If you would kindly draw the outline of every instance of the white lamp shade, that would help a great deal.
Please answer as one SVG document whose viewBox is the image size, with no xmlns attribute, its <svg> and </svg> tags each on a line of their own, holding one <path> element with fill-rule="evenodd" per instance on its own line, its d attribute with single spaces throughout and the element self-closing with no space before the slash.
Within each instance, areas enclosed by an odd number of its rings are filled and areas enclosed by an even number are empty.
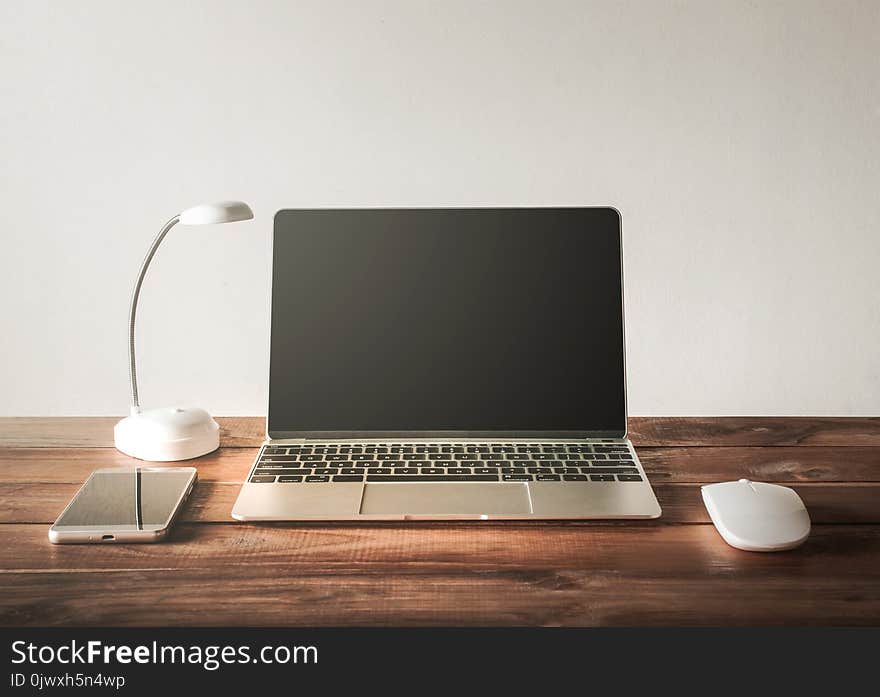
<svg viewBox="0 0 880 697">
<path fill-rule="evenodd" d="M 199 205 L 185 210 L 179 215 L 179 223 L 186 225 L 218 224 L 248 220 L 254 217 L 252 210 L 246 203 L 239 201 L 225 201 L 216 203 Z"/>
</svg>

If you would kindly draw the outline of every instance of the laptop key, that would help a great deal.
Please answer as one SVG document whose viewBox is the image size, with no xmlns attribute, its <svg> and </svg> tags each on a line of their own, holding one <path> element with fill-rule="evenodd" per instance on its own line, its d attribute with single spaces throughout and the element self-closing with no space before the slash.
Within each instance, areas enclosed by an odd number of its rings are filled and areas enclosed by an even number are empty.
<svg viewBox="0 0 880 697">
<path fill-rule="evenodd" d="M 600 467 L 602 468 L 593 467 L 591 468 L 581 468 L 581 471 L 590 474 L 607 474 L 611 475 L 618 474 L 638 474 L 638 470 L 635 468 L 612 468 Z"/>
<path fill-rule="evenodd" d="M 303 475 L 291 475 L 289 476 L 282 476 L 277 480 L 281 483 L 295 483 L 303 481 Z"/>
<path fill-rule="evenodd" d="M 363 476 L 359 475 L 355 476 L 351 475 L 337 475 L 333 477 L 333 482 L 363 482 Z"/>
<path fill-rule="evenodd" d="M 363 474 L 363 470 L 360 470 L 356 468 L 343 468 L 339 471 L 341 475 L 353 475 L 357 474 L 359 475 Z"/>
<path fill-rule="evenodd" d="M 554 467 L 554 472 L 558 474 L 579 474 L 578 468 L 574 467 Z"/>
<path fill-rule="evenodd" d="M 312 472 L 316 475 L 333 475 L 338 474 L 339 470 L 335 468 L 317 468 Z"/>
<path fill-rule="evenodd" d="M 415 467 L 402 467 L 400 468 L 395 468 L 393 471 L 394 474 L 407 475 L 416 475 L 420 473 L 419 468 Z"/>
<path fill-rule="evenodd" d="M 271 476 L 252 476 L 249 481 L 252 483 L 274 483 L 275 479 L 275 475 Z"/>
<path fill-rule="evenodd" d="M 447 468 L 447 474 L 454 475 L 467 475 L 472 473 L 472 470 L 469 468 Z"/>
<path fill-rule="evenodd" d="M 550 474 L 540 474 L 535 478 L 539 481 L 560 481 L 560 475 Z"/>
<path fill-rule="evenodd" d="M 465 481 L 486 482 L 495 482 L 499 481 L 498 475 L 462 475 L 458 476 L 442 475 L 427 475 L 421 474 L 416 476 L 396 475 L 367 475 L 367 482 L 429 482 L 433 481 L 438 482 L 461 482 Z"/>
<path fill-rule="evenodd" d="M 300 461 L 309 462 L 322 461 L 324 457 L 323 455 L 313 455 L 300 455 Z"/>
<path fill-rule="evenodd" d="M 481 467 L 477 468 L 474 468 L 474 474 L 497 474 L 497 469 L 489 467 Z"/>
<path fill-rule="evenodd" d="M 445 470 L 441 468 L 422 467 L 420 471 L 421 474 L 428 475 L 441 475 L 445 474 Z"/>
<path fill-rule="evenodd" d="M 349 455 L 343 454 L 329 454 L 324 456 L 325 461 L 346 461 L 350 459 Z"/>
<path fill-rule="evenodd" d="M 312 483 L 326 482 L 330 481 L 330 477 L 325 475 L 313 475 L 305 477 L 305 482 Z"/>
<path fill-rule="evenodd" d="M 533 460 L 552 460 L 556 459 L 556 455 L 549 453 L 537 453 L 533 455 Z"/>
<path fill-rule="evenodd" d="M 587 475 L 575 475 L 567 474 L 563 476 L 563 481 L 588 481 Z"/>
<path fill-rule="evenodd" d="M 614 475 L 598 475 L 594 474 L 589 476 L 592 481 L 612 482 L 616 480 Z"/>
<path fill-rule="evenodd" d="M 380 467 L 378 468 L 369 468 L 367 471 L 368 474 L 378 475 L 382 474 L 386 475 L 391 473 L 392 470 L 389 468 Z"/>
<path fill-rule="evenodd" d="M 644 481 L 640 475 L 618 475 L 617 477 L 619 481 L 623 482 L 627 482 Z"/>
<path fill-rule="evenodd" d="M 519 482 L 526 481 L 532 481 L 533 479 L 532 475 L 526 474 L 504 474 L 502 477 L 504 482 L 505 481 Z"/>
<path fill-rule="evenodd" d="M 526 473 L 525 468 L 517 467 L 503 467 L 501 469 L 502 473 L 507 474 L 522 474 Z"/>
</svg>

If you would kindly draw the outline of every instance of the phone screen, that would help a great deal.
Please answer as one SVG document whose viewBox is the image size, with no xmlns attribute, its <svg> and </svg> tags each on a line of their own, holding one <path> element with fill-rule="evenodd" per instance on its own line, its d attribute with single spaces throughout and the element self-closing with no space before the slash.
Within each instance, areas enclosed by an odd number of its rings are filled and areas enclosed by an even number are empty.
<svg viewBox="0 0 880 697">
<path fill-rule="evenodd" d="M 193 479 L 194 472 L 193 468 L 162 469 L 156 468 L 128 468 L 117 471 L 97 471 L 90 477 L 69 506 L 56 522 L 56 527 L 91 528 L 114 528 L 122 531 L 157 530 L 164 528 L 174 513 L 177 505 Z"/>
</svg>

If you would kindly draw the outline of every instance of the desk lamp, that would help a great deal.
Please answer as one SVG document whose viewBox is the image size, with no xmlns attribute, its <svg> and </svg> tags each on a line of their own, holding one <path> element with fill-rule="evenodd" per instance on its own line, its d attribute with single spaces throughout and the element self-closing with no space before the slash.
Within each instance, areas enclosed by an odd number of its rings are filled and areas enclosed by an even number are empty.
<svg viewBox="0 0 880 697">
<path fill-rule="evenodd" d="M 167 462 L 191 459 L 213 451 L 219 447 L 219 426 L 204 409 L 173 407 L 141 410 L 138 393 L 135 353 L 135 324 L 138 299 L 147 269 L 160 244 L 169 231 L 178 223 L 185 225 L 199 225 L 235 222 L 252 219 L 254 214 L 247 204 L 235 200 L 217 203 L 201 205 L 190 208 L 175 216 L 166 223 L 152 243 L 143 262 L 132 293 L 129 316 L 129 371 L 131 394 L 130 415 L 117 423 L 114 430 L 115 447 L 123 453 L 142 460 Z"/>
</svg>

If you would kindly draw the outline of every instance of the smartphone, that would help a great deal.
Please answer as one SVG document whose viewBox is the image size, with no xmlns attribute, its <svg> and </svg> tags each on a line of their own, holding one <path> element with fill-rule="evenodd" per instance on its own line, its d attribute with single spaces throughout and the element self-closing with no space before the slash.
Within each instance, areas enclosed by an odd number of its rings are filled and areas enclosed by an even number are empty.
<svg viewBox="0 0 880 697">
<path fill-rule="evenodd" d="M 49 541 L 55 544 L 121 543 L 143 543 L 158 542 L 165 538 L 171 525 L 195 484 L 198 472 L 192 467 L 137 467 L 133 468 L 101 468 L 92 473 L 49 530 Z"/>
</svg>

